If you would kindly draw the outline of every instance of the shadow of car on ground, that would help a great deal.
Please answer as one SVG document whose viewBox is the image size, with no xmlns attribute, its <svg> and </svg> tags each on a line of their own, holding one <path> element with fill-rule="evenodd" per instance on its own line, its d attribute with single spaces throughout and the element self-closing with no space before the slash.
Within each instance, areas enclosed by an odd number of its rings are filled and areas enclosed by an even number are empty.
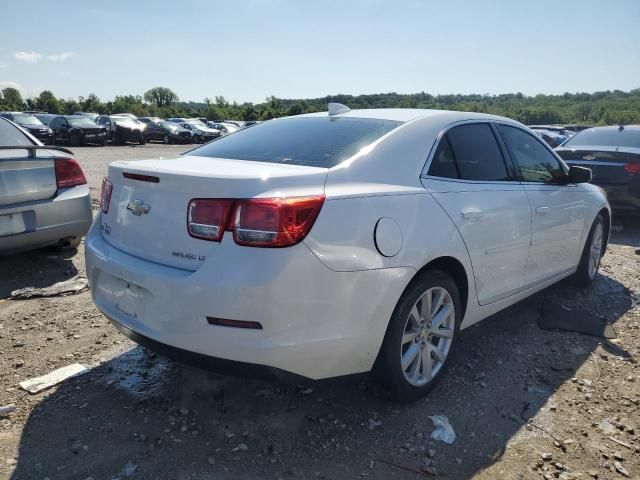
<svg viewBox="0 0 640 480">
<path fill-rule="evenodd" d="M 79 273 L 71 260 L 77 253 L 77 249 L 62 250 L 52 247 L 10 255 L 0 256 L 0 261 L 2 265 L 2 282 L 0 282 L 0 298 L 8 298 L 12 291 L 28 287 L 43 288 L 74 277 Z"/>
<path fill-rule="evenodd" d="M 514 441 L 538 442 L 553 450 L 549 423 L 560 421 L 548 398 L 584 364 L 594 360 L 593 350 L 600 344 L 617 356 L 626 355 L 620 347 L 599 338 L 568 332 L 540 330 L 537 324 L 548 303 L 557 303 L 568 309 L 582 308 L 613 325 L 631 306 L 622 284 L 605 275 L 600 275 L 589 290 L 580 291 L 565 281 L 462 332 L 458 352 L 442 382 L 428 397 L 411 404 L 394 403 L 364 375 L 318 382 L 311 387 L 222 376 L 175 363 L 136 347 L 100 364 L 87 374 L 69 380 L 42 399 L 25 424 L 19 447 L 19 460 L 12 479 L 111 479 L 115 478 L 156 479 L 355 478 L 423 478 L 424 457 L 441 478 L 467 478 L 493 464 Z M 458 437 L 452 446 L 428 438 L 433 428 L 429 415 L 447 415 Z M 535 414 L 536 422 L 526 425 Z"/>
</svg>

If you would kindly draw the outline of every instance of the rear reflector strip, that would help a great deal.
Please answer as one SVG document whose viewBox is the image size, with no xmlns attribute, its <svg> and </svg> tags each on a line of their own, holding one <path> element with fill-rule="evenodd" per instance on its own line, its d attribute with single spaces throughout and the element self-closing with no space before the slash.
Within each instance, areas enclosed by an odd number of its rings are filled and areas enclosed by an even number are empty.
<svg viewBox="0 0 640 480">
<path fill-rule="evenodd" d="M 159 177 L 139 174 L 127 172 L 123 172 L 123 177 L 130 179 L 141 181 L 143 181 L 153 183 L 159 183 Z"/>
<path fill-rule="evenodd" d="M 224 319 L 213 317 L 206 317 L 209 324 L 214 325 L 230 327 L 249 329 L 263 329 L 262 325 L 258 322 L 250 321 L 242 321 L 236 320 Z"/>
</svg>

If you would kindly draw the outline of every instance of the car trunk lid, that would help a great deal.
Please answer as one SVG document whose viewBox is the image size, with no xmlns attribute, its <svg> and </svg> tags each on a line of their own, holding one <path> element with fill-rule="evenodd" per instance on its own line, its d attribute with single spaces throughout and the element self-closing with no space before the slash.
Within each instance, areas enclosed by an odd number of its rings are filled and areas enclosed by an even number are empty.
<svg viewBox="0 0 640 480">
<path fill-rule="evenodd" d="M 57 190 L 54 162 L 55 155 L 45 150 L 39 150 L 34 155 L 30 155 L 29 150 L 18 147 L 14 149 L 0 149 L 0 206 L 4 206 L 47 199 L 53 197 Z"/>
<path fill-rule="evenodd" d="M 189 270 L 197 270 L 207 258 L 213 257 L 222 243 L 192 238 L 187 231 L 187 211 L 190 200 L 198 198 L 236 199 L 318 195 L 323 193 L 328 169 L 322 168 L 193 156 L 180 156 L 175 158 L 116 162 L 109 166 L 109 178 L 113 186 L 108 212 L 101 215 L 102 235 L 108 243 L 119 249 L 138 257 L 158 263 Z M 231 235 L 223 235 L 222 242 L 231 240 Z"/>
<path fill-rule="evenodd" d="M 634 175 L 625 170 L 625 165 L 640 163 L 640 148 L 626 148 L 621 151 L 618 147 L 602 146 L 576 146 L 574 147 L 562 147 L 555 150 L 569 165 L 583 166 L 591 169 L 593 176 L 593 183 L 606 185 L 625 184 L 629 183 Z"/>
</svg>

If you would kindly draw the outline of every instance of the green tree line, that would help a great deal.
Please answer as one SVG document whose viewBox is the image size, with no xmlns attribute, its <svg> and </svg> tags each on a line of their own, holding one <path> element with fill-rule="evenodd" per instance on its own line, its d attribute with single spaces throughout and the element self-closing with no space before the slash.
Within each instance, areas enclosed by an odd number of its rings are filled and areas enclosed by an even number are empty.
<svg viewBox="0 0 640 480">
<path fill-rule="evenodd" d="M 39 110 L 51 113 L 69 114 L 79 111 L 107 114 L 128 112 L 140 116 L 183 117 L 205 117 L 211 120 L 231 119 L 240 120 L 266 120 L 278 117 L 326 110 L 328 102 L 340 102 L 352 108 L 387 108 L 392 107 L 440 109 L 489 113 L 509 117 L 527 124 L 566 123 L 584 123 L 598 125 L 640 123 L 640 88 L 626 92 L 618 90 L 589 93 L 565 93 L 561 95 L 545 95 L 527 96 L 520 93 L 494 95 L 482 94 L 467 94 L 433 95 L 423 92 L 411 94 L 390 93 L 354 95 L 334 95 L 310 99 L 283 99 L 271 96 L 262 103 L 246 103 L 229 102 L 222 96 L 206 98 L 201 102 L 181 101 L 171 89 L 164 87 L 155 87 L 140 95 L 122 95 L 108 101 L 102 101 L 94 94 L 82 97 L 64 99 L 56 97 L 51 91 L 45 90 L 35 97 L 24 99 L 16 88 L 5 88 L 0 95 L 0 110 Z"/>
</svg>

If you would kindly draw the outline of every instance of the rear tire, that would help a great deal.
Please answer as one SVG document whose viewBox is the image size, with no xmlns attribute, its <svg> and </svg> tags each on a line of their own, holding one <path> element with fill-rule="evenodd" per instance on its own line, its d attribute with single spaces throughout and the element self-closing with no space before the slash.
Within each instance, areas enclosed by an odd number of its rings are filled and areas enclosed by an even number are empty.
<svg viewBox="0 0 640 480">
<path fill-rule="evenodd" d="M 138 144 L 140 145 L 144 145 L 146 144 L 146 140 L 144 136 L 145 135 L 141 133 L 138 138 Z"/>
<path fill-rule="evenodd" d="M 601 259 L 604 254 L 605 242 L 605 222 L 602 214 L 598 214 L 595 219 L 592 225 L 588 235 L 577 271 L 574 276 L 574 280 L 577 285 L 581 287 L 585 287 L 592 283 L 599 269 Z"/>
<path fill-rule="evenodd" d="M 441 379 L 455 350 L 462 316 L 462 307 L 458 287 L 450 276 L 440 270 L 433 270 L 421 274 L 413 280 L 398 302 L 390 320 L 381 349 L 374 367 L 374 373 L 378 381 L 388 388 L 391 395 L 397 400 L 413 400 L 428 394 Z"/>
<path fill-rule="evenodd" d="M 61 240 L 57 247 L 61 251 L 67 251 L 77 249 L 80 245 L 82 241 L 82 237 L 74 237 L 70 238 L 66 238 Z"/>
</svg>

